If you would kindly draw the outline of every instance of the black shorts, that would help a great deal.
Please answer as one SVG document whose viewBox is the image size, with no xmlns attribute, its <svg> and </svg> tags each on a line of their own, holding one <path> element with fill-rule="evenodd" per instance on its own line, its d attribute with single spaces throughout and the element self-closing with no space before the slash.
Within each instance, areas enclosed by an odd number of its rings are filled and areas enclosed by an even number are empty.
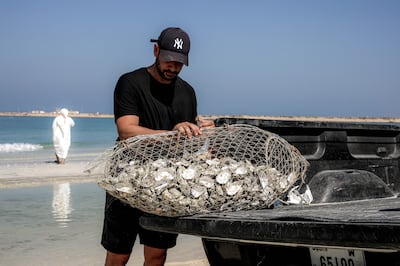
<svg viewBox="0 0 400 266">
<path fill-rule="evenodd" d="M 137 209 L 132 207 L 107 193 L 106 194 L 106 198 L 103 231 L 101 244 L 108 251 L 119 254 L 130 254 L 134 245 L 137 235 L 139 235 L 140 243 L 151 247 L 163 249 L 174 247 L 176 244 L 177 234 L 174 234 L 151 231 L 144 229 L 139 225 L 139 219 L 144 213 Z"/>
</svg>

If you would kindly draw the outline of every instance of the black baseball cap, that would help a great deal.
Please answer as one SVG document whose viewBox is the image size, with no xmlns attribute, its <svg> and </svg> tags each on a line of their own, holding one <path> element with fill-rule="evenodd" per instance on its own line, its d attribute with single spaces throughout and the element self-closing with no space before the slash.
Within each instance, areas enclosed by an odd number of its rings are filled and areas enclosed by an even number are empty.
<svg viewBox="0 0 400 266">
<path fill-rule="evenodd" d="M 157 42 L 160 49 L 160 52 L 159 56 L 165 61 L 174 61 L 182 63 L 188 66 L 188 56 L 190 48 L 190 41 L 189 37 L 187 33 L 181 29 L 176 27 L 170 27 L 163 30 L 157 39 L 151 39 L 150 42 Z"/>
</svg>

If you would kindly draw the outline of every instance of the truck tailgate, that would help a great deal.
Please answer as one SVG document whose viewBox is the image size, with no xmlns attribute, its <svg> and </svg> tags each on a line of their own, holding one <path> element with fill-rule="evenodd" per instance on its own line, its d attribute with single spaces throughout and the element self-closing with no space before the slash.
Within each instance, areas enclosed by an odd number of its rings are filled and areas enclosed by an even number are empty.
<svg viewBox="0 0 400 266">
<path fill-rule="evenodd" d="M 216 213 L 174 218 L 146 215 L 141 218 L 140 223 L 144 228 L 161 231 L 195 235 L 205 238 L 231 240 L 242 242 L 265 244 L 287 244 L 293 246 L 313 246 L 318 245 L 348 247 L 368 249 L 400 250 L 400 198 L 395 198 L 387 198 L 324 204 L 279 206 L 273 209 L 242 211 L 227 213 Z"/>
</svg>

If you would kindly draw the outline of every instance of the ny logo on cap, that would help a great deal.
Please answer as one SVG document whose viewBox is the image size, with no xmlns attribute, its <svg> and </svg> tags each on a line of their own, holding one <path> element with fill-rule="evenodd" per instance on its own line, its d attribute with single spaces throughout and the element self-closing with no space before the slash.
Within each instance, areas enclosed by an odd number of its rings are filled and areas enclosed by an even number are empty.
<svg viewBox="0 0 400 266">
<path fill-rule="evenodd" d="M 183 40 L 178 38 L 177 39 L 176 37 L 175 42 L 173 47 L 177 49 L 183 49 Z"/>
</svg>

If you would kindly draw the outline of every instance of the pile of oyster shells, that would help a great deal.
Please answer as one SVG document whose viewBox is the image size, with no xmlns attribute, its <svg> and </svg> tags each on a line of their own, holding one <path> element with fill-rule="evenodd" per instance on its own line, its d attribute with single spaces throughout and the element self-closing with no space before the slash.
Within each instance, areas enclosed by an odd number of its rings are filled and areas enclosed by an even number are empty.
<svg viewBox="0 0 400 266">
<path fill-rule="evenodd" d="M 285 166 L 285 158 L 266 160 L 261 164 L 254 158 L 240 159 L 229 156 L 222 156 L 214 151 L 210 153 L 210 146 L 213 140 L 213 134 L 208 134 L 200 149 L 190 153 L 185 152 L 182 156 L 169 156 L 144 160 L 138 156 L 134 156 L 128 152 L 134 145 L 126 145 L 120 149 L 119 155 L 124 153 L 120 151 L 124 149 L 129 158 L 122 160 L 111 157 L 105 172 L 98 183 L 109 193 L 136 208 L 140 209 L 145 212 L 163 216 L 173 217 L 213 212 L 219 212 L 265 208 L 269 206 L 298 180 L 303 178 L 307 163 L 296 150 L 289 146 L 285 147 L 285 153 L 294 153 L 298 159 L 286 159 L 289 165 Z M 266 155 L 266 150 L 263 146 L 264 156 L 277 156 L 273 149 Z M 289 145 L 280 139 L 275 145 Z M 253 145 L 246 145 L 247 149 L 252 149 Z"/>
</svg>

